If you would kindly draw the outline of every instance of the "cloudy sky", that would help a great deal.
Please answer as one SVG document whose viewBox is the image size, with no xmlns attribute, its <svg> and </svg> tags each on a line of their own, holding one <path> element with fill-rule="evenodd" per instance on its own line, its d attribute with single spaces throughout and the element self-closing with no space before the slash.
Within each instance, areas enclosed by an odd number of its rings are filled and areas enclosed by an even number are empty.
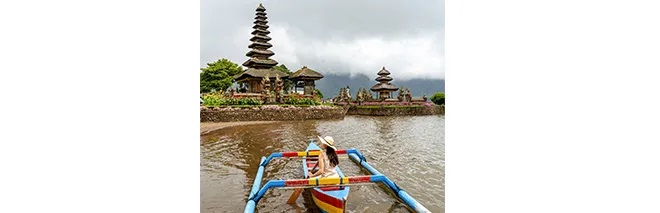
<svg viewBox="0 0 660 213">
<path fill-rule="evenodd" d="M 201 0 L 201 50 L 200 67 L 206 67 L 206 64 L 223 57 L 241 65 L 247 59 L 245 55 L 249 50 L 252 27 L 255 16 L 255 10 L 259 3 L 263 3 L 267 13 L 272 49 L 275 54 L 272 58 L 294 71 L 306 65 L 322 73 L 349 74 L 354 75 L 360 73 L 373 77 L 384 66 L 392 72 L 392 77 L 399 79 L 423 78 L 444 79 L 444 1 L 364 0 L 358 1 L 344 0 L 324 1 L 280 0 L 276 1 L 264 0 L 259 1 L 243 0 Z"/>
</svg>

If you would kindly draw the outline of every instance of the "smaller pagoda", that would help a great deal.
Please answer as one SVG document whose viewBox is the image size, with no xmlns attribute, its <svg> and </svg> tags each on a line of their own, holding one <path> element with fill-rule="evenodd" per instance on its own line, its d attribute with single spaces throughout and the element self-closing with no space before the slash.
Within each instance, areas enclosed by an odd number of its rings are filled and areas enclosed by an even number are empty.
<svg viewBox="0 0 660 213">
<path fill-rule="evenodd" d="M 303 88 L 304 95 L 314 95 L 315 91 L 315 81 L 320 79 L 324 77 L 323 75 L 305 66 L 299 70 L 289 75 L 289 79 L 293 82 L 294 88 L 294 92 L 297 92 L 297 88 Z"/>
<path fill-rule="evenodd" d="M 392 98 L 392 92 L 398 91 L 398 87 L 393 84 L 389 83 L 394 79 L 388 75 L 390 75 L 390 72 L 383 67 L 377 74 L 380 75 L 375 79 L 378 83 L 371 87 L 371 91 L 377 92 L 378 94 L 378 99 L 383 100 Z"/>
</svg>

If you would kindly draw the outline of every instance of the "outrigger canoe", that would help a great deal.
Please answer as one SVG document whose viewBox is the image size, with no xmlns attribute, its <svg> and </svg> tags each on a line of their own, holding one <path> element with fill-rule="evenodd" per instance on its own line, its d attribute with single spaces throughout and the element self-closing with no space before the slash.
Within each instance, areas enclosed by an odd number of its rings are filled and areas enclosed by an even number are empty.
<svg viewBox="0 0 660 213">
<path fill-rule="evenodd" d="M 343 213 L 345 209 L 346 201 L 349 194 L 349 186 L 331 186 L 327 187 L 323 187 L 311 188 L 306 189 L 311 193 L 313 201 L 319 208 L 321 212 L 328 213 Z M 303 171 L 304 176 L 307 180 L 308 176 L 308 171 L 311 171 L 316 165 L 318 161 L 318 157 L 304 157 L 302 161 Z M 307 151 L 318 151 L 322 149 L 312 142 L 310 142 L 306 150 Z M 334 167 L 341 178 L 345 177 L 339 166 Z"/>
<path fill-rule="evenodd" d="M 316 165 L 320 149 L 312 140 L 305 151 L 301 152 L 278 152 L 272 153 L 267 157 L 262 157 L 243 213 L 255 213 L 257 202 L 265 195 L 268 190 L 276 188 L 305 188 L 310 191 L 314 202 L 320 209 L 323 212 L 329 213 L 344 212 L 349 191 L 349 185 L 372 183 L 379 183 L 384 184 L 389 191 L 397 198 L 404 203 L 412 212 L 425 213 L 429 212 L 427 209 L 387 177 L 368 164 L 363 155 L 357 149 L 340 149 L 335 151 L 339 155 L 348 155 L 350 159 L 364 169 L 368 171 L 371 175 L 356 176 L 346 177 L 340 169 L 336 167 L 339 177 L 309 178 L 307 172 Z M 274 180 L 269 180 L 262 186 L 261 182 L 266 167 L 271 160 L 277 158 L 294 159 L 302 157 L 304 179 Z M 296 197 L 292 196 L 293 202 Z"/>
</svg>

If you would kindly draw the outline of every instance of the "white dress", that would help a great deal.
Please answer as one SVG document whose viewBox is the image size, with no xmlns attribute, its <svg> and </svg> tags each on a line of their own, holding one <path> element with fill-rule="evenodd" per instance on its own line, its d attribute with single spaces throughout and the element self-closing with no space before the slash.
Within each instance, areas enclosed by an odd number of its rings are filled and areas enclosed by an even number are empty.
<svg viewBox="0 0 660 213">
<path fill-rule="evenodd" d="M 324 160 L 324 164 L 325 170 L 321 175 L 321 177 L 339 177 L 335 167 L 333 166 L 331 166 L 331 164 L 326 153 L 325 152 L 321 152 L 322 157 L 323 155 Z"/>
</svg>

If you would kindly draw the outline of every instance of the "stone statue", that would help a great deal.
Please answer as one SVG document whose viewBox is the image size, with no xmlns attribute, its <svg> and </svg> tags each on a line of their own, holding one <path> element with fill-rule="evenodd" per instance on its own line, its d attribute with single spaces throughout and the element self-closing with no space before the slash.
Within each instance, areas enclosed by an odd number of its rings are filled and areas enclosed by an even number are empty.
<svg viewBox="0 0 660 213">
<path fill-rule="evenodd" d="M 262 101 L 265 103 L 269 102 L 268 101 L 268 87 L 269 85 L 268 80 L 265 76 L 260 83 L 261 89 Z"/>
<path fill-rule="evenodd" d="M 345 100 L 345 98 L 344 100 L 345 94 L 344 95 L 345 91 L 345 88 L 340 88 L 340 90 L 338 96 L 338 100 L 336 101 L 341 102 Z"/>
<path fill-rule="evenodd" d="M 372 96 L 370 92 L 365 88 L 363 88 L 363 93 L 365 101 L 371 101 L 371 96 Z"/>
<path fill-rule="evenodd" d="M 424 94 L 422 98 L 424 101 L 425 102 L 427 102 L 427 98 L 428 99 L 426 95 Z"/>
<path fill-rule="evenodd" d="M 357 98 L 357 100 L 358 105 L 362 105 L 360 104 L 364 101 L 364 97 L 362 89 L 358 89 L 356 100 Z"/>
<path fill-rule="evenodd" d="M 283 80 L 281 79 L 280 78 L 278 74 L 276 74 L 275 87 L 275 89 L 278 93 L 281 90 L 283 90 Z"/>
<path fill-rule="evenodd" d="M 269 90 L 262 90 L 261 93 L 261 98 L 263 102 L 263 103 L 267 103 L 268 101 L 268 93 L 267 91 Z"/>
<path fill-rule="evenodd" d="M 234 95 L 234 89 L 235 88 L 231 87 L 229 89 L 229 97 L 233 97 Z"/>
<path fill-rule="evenodd" d="M 265 88 L 263 89 L 268 90 L 272 89 L 270 88 L 271 86 L 270 81 L 268 73 L 264 78 L 265 84 Z"/>
<path fill-rule="evenodd" d="M 275 98 L 275 102 L 281 103 L 282 99 L 283 99 L 282 94 L 283 96 L 283 81 L 280 79 L 279 74 L 276 74 L 275 84 L 274 93 Z"/>
<path fill-rule="evenodd" d="M 277 99 L 278 103 L 282 104 L 284 103 L 284 99 L 285 95 L 283 90 L 281 90 L 279 91 L 278 100 Z"/>
<path fill-rule="evenodd" d="M 412 101 L 412 97 L 409 89 L 407 87 L 406 89 L 405 98 L 407 102 L 411 102 Z"/>
<path fill-rule="evenodd" d="M 397 97 L 397 98 L 401 103 L 404 99 L 404 95 L 405 91 L 402 87 L 400 90 L 399 88 L 399 93 Z"/>
</svg>

